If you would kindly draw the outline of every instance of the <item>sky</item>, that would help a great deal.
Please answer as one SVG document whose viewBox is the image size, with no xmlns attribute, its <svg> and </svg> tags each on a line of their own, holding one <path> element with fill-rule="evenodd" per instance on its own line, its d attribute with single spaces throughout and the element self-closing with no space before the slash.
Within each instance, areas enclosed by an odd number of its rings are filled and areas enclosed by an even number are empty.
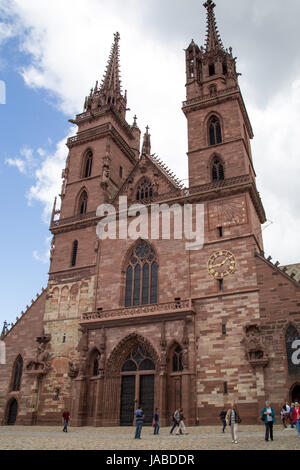
<svg viewBox="0 0 300 470">
<path fill-rule="evenodd" d="M 198 45 L 205 45 L 206 11 L 199 0 L 51 0 L 0 0 L 0 192 L 6 211 L 1 223 L 0 242 L 1 267 L 0 274 L 1 295 L 0 327 L 4 320 L 13 322 L 47 284 L 49 265 L 49 246 L 51 239 L 49 224 L 54 197 L 60 193 L 61 175 L 67 155 L 66 139 L 77 131 L 68 121 L 82 111 L 85 97 L 96 81 L 102 79 L 115 32 L 120 31 L 120 59 L 123 91 L 128 90 L 128 122 L 132 124 L 135 113 L 142 133 L 149 124 L 153 151 L 187 184 L 187 124 L 180 107 L 185 99 L 185 49 L 193 38 Z M 298 20 L 300 16 L 300 1 L 294 0 L 216 0 L 216 14 L 219 31 L 225 48 L 232 46 L 241 77 L 239 81 L 255 136 L 252 142 L 252 151 L 257 177 L 257 185 L 263 201 L 268 220 L 263 229 L 265 252 L 283 265 L 300 262 L 300 194 L 299 187 L 300 163 L 299 129 L 300 115 L 300 61 L 298 31 Z"/>
</svg>

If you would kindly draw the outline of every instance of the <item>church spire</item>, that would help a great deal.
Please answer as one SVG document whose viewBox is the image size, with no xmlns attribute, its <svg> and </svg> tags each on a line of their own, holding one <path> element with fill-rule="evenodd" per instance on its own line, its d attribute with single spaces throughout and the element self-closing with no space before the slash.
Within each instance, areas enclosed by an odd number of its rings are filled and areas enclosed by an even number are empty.
<svg viewBox="0 0 300 470">
<path fill-rule="evenodd" d="M 119 54 L 119 45 L 120 35 L 117 31 L 114 36 L 114 42 L 112 46 L 107 66 L 106 71 L 103 78 L 100 90 L 103 92 L 110 93 L 116 96 L 121 95 L 121 82 L 120 77 Z"/>
<path fill-rule="evenodd" d="M 114 35 L 114 41 L 111 50 L 107 65 L 100 87 L 99 88 L 97 80 L 95 87 L 91 89 L 90 95 L 85 99 L 84 110 L 87 111 L 97 109 L 97 110 L 112 106 L 125 118 L 127 107 L 127 91 L 123 96 L 121 89 L 120 69 L 119 60 L 119 47 L 120 35 L 118 31 Z"/>
<path fill-rule="evenodd" d="M 214 12 L 215 4 L 212 0 L 208 0 L 203 5 L 207 10 L 207 25 L 206 48 L 206 52 L 209 52 L 215 49 L 224 49 L 219 32 L 217 27 L 216 20 Z"/>
</svg>

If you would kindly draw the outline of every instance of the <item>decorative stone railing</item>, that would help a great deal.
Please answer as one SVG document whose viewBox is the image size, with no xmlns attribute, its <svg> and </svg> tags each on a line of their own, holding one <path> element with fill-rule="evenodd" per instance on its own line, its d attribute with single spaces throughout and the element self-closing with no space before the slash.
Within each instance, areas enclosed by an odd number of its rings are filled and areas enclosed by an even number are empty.
<svg viewBox="0 0 300 470">
<path fill-rule="evenodd" d="M 92 211 L 85 214 L 79 214 L 75 216 L 66 218 L 63 218 L 56 220 L 53 221 L 50 228 L 53 228 L 58 227 L 63 225 L 67 225 L 74 222 L 77 222 L 93 218 L 97 217 L 96 216 L 96 211 Z"/>
<path fill-rule="evenodd" d="M 133 307 L 124 308 L 113 310 L 102 311 L 87 313 L 82 314 L 82 323 L 87 322 L 103 321 L 106 320 L 128 317 L 134 317 L 146 315 L 159 314 L 174 313 L 182 311 L 182 312 L 187 311 L 194 312 L 194 308 L 191 299 L 183 300 L 165 303 Z"/>
<path fill-rule="evenodd" d="M 183 108 L 198 104 L 210 99 L 215 99 L 215 98 L 224 96 L 230 94 L 234 92 L 238 92 L 240 87 L 236 86 L 228 89 L 220 90 L 213 94 L 209 94 L 202 96 L 197 97 L 184 102 L 183 103 Z"/>
</svg>

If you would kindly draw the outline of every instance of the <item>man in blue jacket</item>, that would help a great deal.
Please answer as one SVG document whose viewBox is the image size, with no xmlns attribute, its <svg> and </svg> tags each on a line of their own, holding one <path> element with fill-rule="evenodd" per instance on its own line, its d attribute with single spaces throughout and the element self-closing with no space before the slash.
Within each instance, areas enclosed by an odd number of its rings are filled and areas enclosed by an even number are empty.
<svg viewBox="0 0 300 470">
<path fill-rule="evenodd" d="M 143 425 L 144 417 L 144 413 L 142 408 L 140 407 L 139 406 L 135 413 L 136 417 L 136 428 L 135 439 L 141 439 L 141 437 L 140 437 Z"/>
<path fill-rule="evenodd" d="M 265 440 L 268 441 L 270 435 L 270 437 L 273 442 L 273 426 L 276 422 L 274 409 L 271 406 L 269 401 L 267 401 L 265 406 L 261 412 L 261 415 L 264 419 L 264 421 L 266 428 Z"/>
</svg>

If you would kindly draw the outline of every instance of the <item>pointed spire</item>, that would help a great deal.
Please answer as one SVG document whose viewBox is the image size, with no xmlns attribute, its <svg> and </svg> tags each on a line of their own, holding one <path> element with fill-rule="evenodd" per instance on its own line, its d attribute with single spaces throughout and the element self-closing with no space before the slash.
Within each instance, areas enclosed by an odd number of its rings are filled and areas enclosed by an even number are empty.
<svg viewBox="0 0 300 470">
<path fill-rule="evenodd" d="M 144 135 L 143 145 L 142 150 L 142 155 L 149 155 L 150 157 L 151 151 L 151 138 L 150 140 L 151 135 L 149 133 L 149 126 L 146 127 L 146 132 Z"/>
<path fill-rule="evenodd" d="M 208 0 L 203 5 L 207 10 L 207 27 L 206 48 L 206 52 L 209 52 L 217 48 L 224 49 L 217 26 L 214 12 L 215 4 L 212 0 Z"/>
<path fill-rule="evenodd" d="M 105 92 L 109 92 L 113 93 L 116 97 L 121 94 L 120 66 L 119 65 L 119 45 L 120 35 L 117 31 L 114 36 L 114 42 L 112 46 L 105 74 L 104 75 L 101 86 L 101 91 Z"/>
</svg>

